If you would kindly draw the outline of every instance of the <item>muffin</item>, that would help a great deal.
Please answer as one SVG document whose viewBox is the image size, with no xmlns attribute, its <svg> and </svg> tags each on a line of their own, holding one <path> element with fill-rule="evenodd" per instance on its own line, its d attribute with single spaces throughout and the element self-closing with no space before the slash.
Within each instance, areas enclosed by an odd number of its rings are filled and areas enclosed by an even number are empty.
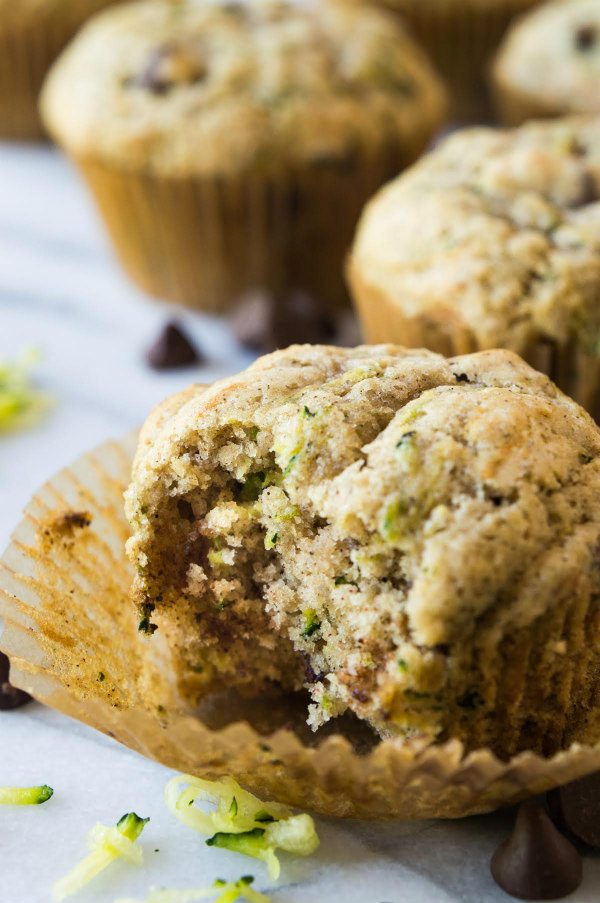
<svg viewBox="0 0 600 903">
<path fill-rule="evenodd" d="M 150 294 L 208 310 L 221 310 L 245 290 L 267 288 L 276 293 L 290 287 L 314 294 L 327 305 L 337 306 L 345 297 L 341 266 L 361 207 L 374 189 L 419 155 L 442 119 L 445 91 L 419 48 L 383 13 L 363 9 L 349 0 L 333 0 L 305 6 L 279 0 L 260 0 L 250 5 L 219 0 L 200 3 L 149 0 L 109 11 L 84 30 L 54 69 L 44 92 L 43 109 L 48 128 L 78 164 L 95 195 L 122 262 L 133 279 Z"/>
<path fill-rule="evenodd" d="M 514 350 L 543 372 L 598 418 L 600 412 L 600 119 L 579 117 L 529 125 L 513 131 L 481 129 L 457 133 L 401 178 L 389 184 L 369 204 L 360 222 L 348 268 L 349 278 L 367 341 L 390 340 L 451 355 L 498 347 Z"/>
<path fill-rule="evenodd" d="M 46 74 L 52 63 L 86 20 L 97 11 L 121 0 L 0 0 L 0 138 L 19 139 L 42 138 L 43 130 L 38 113 L 38 97 Z"/>
<path fill-rule="evenodd" d="M 510 31 L 498 55 L 493 68 L 493 83 L 496 106 L 501 120 L 509 125 L 518 125 L 529 119 L 580 113 L 600 113 L 600 6 L 596 0 L 556 0 L 542 6 L 517 22 Z"/>
<path fill-rule="evenodd" d="M 515 17 L 536 5 L 540 0 L 370 0 L 380 6 L 400 13 L 424 46 L 447 83 L 451 93 L 451 115 L 457 121 L 472 121 L 488 118 L 490 111 L 487 80 L 487 70 L 508 26 Z"/>
<path fill-rule="evenodd" d="M 240 375 L 171 399 L 147 424 L 140 442 L 125 505 L 132 531 L 127 550 L 137 572 L 134 588 L 144 632 L 167 641 L 174 658 L 175 678 L 191 706 L 223 687 L 258 695 L 274 685 L 307 690 L 313 728 L 349 710 L 384 735 L 421 747 L 456 736 L 470 748 L 488 746 L 504 757 L 527 747 L 548 753 L 567 745 L 598 717 L 600 699 L 598 631 L 600 627 L 600 431 L 580 407 L 510 351 L 491 351 L 448 359 L 427 351 L 384 345 L 348 349 L 298 345 L 262 358 Z"/>
</svg>

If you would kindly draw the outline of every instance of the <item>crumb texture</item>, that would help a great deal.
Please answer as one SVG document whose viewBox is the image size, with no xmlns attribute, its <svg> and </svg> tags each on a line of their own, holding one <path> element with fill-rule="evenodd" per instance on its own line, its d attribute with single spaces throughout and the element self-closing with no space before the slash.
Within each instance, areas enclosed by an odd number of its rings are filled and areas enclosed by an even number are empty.
<svg viewBox="0 0 600 903">
<path fill-rule="evenodd" d="M 253 694 L 274 684 L 306 689 L 312 698 L 309 718 L 314 728 L 349 709 L 383 734 L 425 744 L 457 735 L 470 746 L 490 745 L 503 755 L 527 746 L 547 751 L 558 748 L 597 710 L 598 654 L 592 639 L 599 627 L 600 435 L 590 416 L 511 352 L 491 351 L 447 360 L 437 354 L 389 345 L 341 349 L 300 345 L 261 359 L 239 376 L 181 394 L 154 413 L 141 438 L 126 504 L 133 533 L 127 550 L 137 569 L 135 591 L 145 628 L 163 635 L 176 653 L 178 682 L 192 702 L 225 685 Z"/>
</svg>

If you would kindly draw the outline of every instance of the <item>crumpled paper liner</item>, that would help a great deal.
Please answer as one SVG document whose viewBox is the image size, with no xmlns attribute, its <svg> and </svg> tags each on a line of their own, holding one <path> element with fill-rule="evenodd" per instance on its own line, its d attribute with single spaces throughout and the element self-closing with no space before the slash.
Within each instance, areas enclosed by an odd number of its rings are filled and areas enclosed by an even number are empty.
<svg viewBox="0 0 600 903">
<path fill-rule="evenodd" d="M 166 663 L 161 645 L 140 636 L 128 594 L 131 572 L 123 549 L 127 531 L 121 495 L 128 480 L 136 438 L 104 444 L 52 478 L 31 501 L 0 564 L 0 614 L 5 624 L 0 646 L 12 659 L 11 680 L 37 699 L 118 739 L 123 744 L 174 769 L 211 778 L 230 774 L 258 795 L 332 816 L 374 818 L 453 818 L 493 810 L 600 769 L 600 746 L 577 745 L 548 759 L 526 752 L 505 763 L 485 749 L 466 754 L 458 740 L 419 753 L 394 741 L 376 741 L 360 723 L 334 721 L 332 731 L 313 735 L 305 728 L 303 700 L 276 697 L 248 702 L 225 692 L 207 701 L 196 716 L 149 710 L 144 704 L 139 677 L 148 671 L 148 655 L 159 673 Z"/>
</svg>

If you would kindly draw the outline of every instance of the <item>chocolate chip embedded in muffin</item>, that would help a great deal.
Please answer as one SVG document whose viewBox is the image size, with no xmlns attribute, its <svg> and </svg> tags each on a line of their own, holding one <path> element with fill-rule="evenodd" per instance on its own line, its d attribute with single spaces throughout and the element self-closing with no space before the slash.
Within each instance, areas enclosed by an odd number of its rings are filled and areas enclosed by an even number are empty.
<svg viewBox="0 0 600 903">
<path fill-rule="evenodd" d="M 575 45 L 578 50 L 586 52 L 596 47 L 598 39 L 598 28 L 594 25 L 582 25 L 577 30 L 575 34 Z"/>
<path fill-rule="evenodd" d="M 498 848 L 492 859 L 491 870 L 494 880 L 505 892 L 516 898 L 527 900 L 554 900 L 567 896 L 578 888 L 582 879 L 582 862 L 577 850 L 556 828 L 543 808 L 532 801 L 520 806 L 512 835 Z"/>
<path fill-rule="evenodd" d="M 138 76 L 129 80 L 129 84 L 144 88 L 157 95 L 167 94 L 173 87 L 180 85 L 191 85 L 202 81 L 208 75 L 208 68 L 200 50 L 192 45 L 166 44 L 153 51 L 148 59 L 146 67 Z"/>
</svg>

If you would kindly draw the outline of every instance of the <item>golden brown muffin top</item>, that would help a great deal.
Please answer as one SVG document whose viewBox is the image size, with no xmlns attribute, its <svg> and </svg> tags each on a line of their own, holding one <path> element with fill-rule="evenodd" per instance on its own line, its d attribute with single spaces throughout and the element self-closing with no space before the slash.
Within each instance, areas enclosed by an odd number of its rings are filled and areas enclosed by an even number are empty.
<svg viewBox="0 0 600 903">
<path fill-rule="evenodd" d="M 351 164 L 356 153 L 375 154 L 383 147 L 395 146 L 415 130 L 431 131 L 440 121 L 444 104 L 443 89 L 422 52 L 389 16 L 347 0 L 324 0 L 303 5 L 285 0 L 259 0 L 251 4 L 221 0 L 148 0 L 106 12 L 85 29 L 54 67 L 45 91 L 42 108 L 49 130 L 75 155 L 97 157 L 123 167 L 142 168 L 172 176 L 247 170 L 271 172 L 298 163 L 320 166 Z"/>
<path fill-rule="evenodd" d="M 530 96 L 542 109 L 547 108 L 549 114 L 586 113 L 600 113 L 600 4 L 595 0 L 554 0 L 533 11 L 514 25 L 505 41 L 495 62 L 494 73 L 499 86 L 512 87 L 521 94 Z"/>
<path fill-rule="evenodd" d="M 516 130 L 473 129 L 457 133 L 394 182 L 383 188 L 368 205 L 359 225 L 350 263 L 350 279 L 393 302 L 407 319 L 424 317 L 456 327 L 474 336 L 480 348 L 505 347 L 524 354 L 532 341 L 545 339 L 565 344 L 573 337 L 591 356 L 600 352 L 600 121 L 594 116 L 528 124 Z"/>
</svg>

